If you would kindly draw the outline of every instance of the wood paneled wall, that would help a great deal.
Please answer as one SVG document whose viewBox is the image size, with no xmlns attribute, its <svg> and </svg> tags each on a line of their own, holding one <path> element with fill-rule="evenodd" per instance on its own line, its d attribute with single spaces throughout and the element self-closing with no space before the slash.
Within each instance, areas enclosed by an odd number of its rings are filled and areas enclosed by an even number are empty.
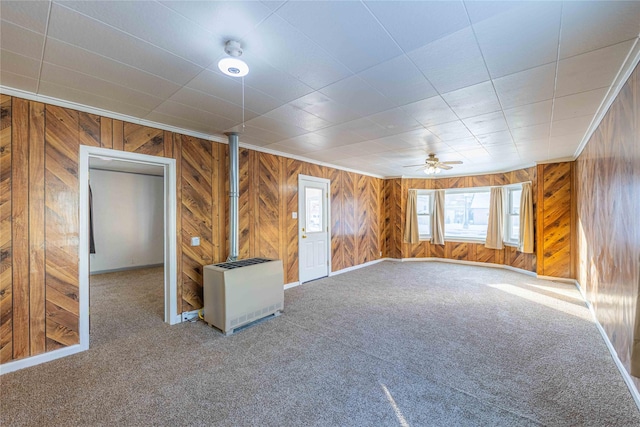
<svg viewBox="0 0 640 427">
<path fill-rule="evenodd" d="M 0 152 L 0 363 L 35 355 L 58 348 L 78 343 L 79 309 L 79 198 L 78 161 L 80 144 L 176 159 L 177 172 L 178 276 L 178 313 L 200 308 L 202 304 L 202 266 L 223 261 L 228 257 L 228 145 L 222 144 L 68 109 L 1 95 Z M 291 214 L 298 211 L 298 174 L 331 179 L 332 270 L 336 271 L 378 259 L 385 243 L 383 214 L 385 203 L 384 180 L 241 148 L 240 154 L 239 253 L 241 258 L 258 256 L 283 259 L 286 283 L 298 281 L 298 224 Z M 190 247 L 191 236 L 200 236 L 201 245 Z"/>
<path fill-rule="evenodd" d="M 385 219 L 387 223 L 385 241 L 386 256 L 393 258 L 425 258 L 430 257 L 502 264 L 536 272 L 537 268 L 536 255 L 519 253 L 514 247 L 506 247 L 502 250 L 486 249 L 483 244 L 466 242 L 456 242 L 446 241 L 444 245 L 433 245 L 427 241 L 422 241 L 416 244 L 403 243 L 403 232 L 405 224 L 406 202 L 409 189 L 434 189 L 465 188 L 512 184 L 522 182 L 531 181 L 533 186 L 534 214 L 538 205 L 536 189 L 538 185 L 537 169 L 533 167 L 504 173 L 435 179 L 395 179 L 385 180 L 384 189 L 386 199 L 385 212 Z"/>
<path fill-rule="evenodd" d="M 640 222 L 637 217 L 640 210 L 640 68 L 637 67 L 622 89 L 576 162 L 577 218 L 576 222 L 577 234 L 576 268 L 577 278 L 592 304 L 598 318 L 624 366 L 628 371 L 636 313 L 636 304 L 640 283 Z M 640 379 L 634 378 L 636 387 L 640 388 Z"/>
</svg>

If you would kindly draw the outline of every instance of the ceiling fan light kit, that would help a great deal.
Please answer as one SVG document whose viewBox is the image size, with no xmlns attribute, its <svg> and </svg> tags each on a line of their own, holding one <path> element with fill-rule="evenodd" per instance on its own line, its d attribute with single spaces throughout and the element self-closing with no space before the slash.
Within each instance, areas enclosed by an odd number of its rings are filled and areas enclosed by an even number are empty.
<svg viewBox="0 0 640 427">
<path fill-rule="evenodd" d="M 239 58 L 242 55 L 243 51 L 239 42 L 234 40 L 228 40 L 225 45 L 225 52 L 231 57 L 222 58 L 218 63 L 218 69 L 226 75 L 233 77 L 243 77 L 247 75 L 249 71 L 249 67 L 244 61 Z"/>
<path fill-rule="evenodd" d="M 449 165 L 462 164 L 462 161 L 450 161 L 440 162 L 434 153 L 430 153 L 424 164 L 420 165 L 409 165 L 403 167 L 412 167 L 421 166 L 418 170 L 422 170 L 425 174 L 430 175 L 437 174 L 441 172 L 441 170 L 449 170 L 453 167 Z"/>
</svg>

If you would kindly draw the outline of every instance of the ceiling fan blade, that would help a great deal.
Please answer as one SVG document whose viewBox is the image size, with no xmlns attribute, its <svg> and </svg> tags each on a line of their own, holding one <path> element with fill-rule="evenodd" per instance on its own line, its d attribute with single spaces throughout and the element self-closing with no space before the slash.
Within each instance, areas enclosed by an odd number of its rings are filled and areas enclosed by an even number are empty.
<svg viewBox="0 0 640 427">
<path fill-rule="evenodd" d="M 424 162 L 423 164 L 416 165 L 412 165 L 402 166 L 405 168 L 412 167 L 425 166 Z"/>
<path fill-rule="evenodd" d="M 440 162 L 440 164 L 450 164 L 448 165 L 455 164 L 463 164 L 463 162 L 461 161 L 446 161 L 444 162 Z"/>
<path fill-rule="evenodd" d="M 437 165 L 437 168 L 444 169 L 444 170 L 448 170 L 452 169 L 452 167 L 442 163 L 441 163 Z"/>
</svg>

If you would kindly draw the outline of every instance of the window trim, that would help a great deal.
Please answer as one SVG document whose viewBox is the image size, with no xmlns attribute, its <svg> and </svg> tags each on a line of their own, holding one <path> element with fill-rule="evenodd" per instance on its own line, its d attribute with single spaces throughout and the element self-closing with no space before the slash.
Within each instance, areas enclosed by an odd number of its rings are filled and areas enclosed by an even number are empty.
<svg viewBox="0 0 640 427">
<path fill-rule="evenodd" d="M 517 239 L 509 239 L 511 224 L 511 218 L 516 214 L 511 214 L 509 209 L 511 201 L 511 196 L 512 192 L 518 190 L 522 191 L 522 183 L 519 183 L 502 186 L 505 190 L 504 216 L 504 232 L 503 243 L 508 246 L 518 247 L 520 244 L 519 232 Z"/>
<path fill-rule="evenodd" d="M 455 188 L 445 189 L 445 213 L 446 211 L 446 196 L 450 194 L 471 193 L 486 193 L 490 195 L 491 190 L 491 186 L 484 186 L 482 187 L 475 187 Z M 447 235 L 447 227 L 445 223 L 444 230 L 444 234 L 445 242 L 457 242 L 480 243 L 486 243 L 486 232 L 484 237 L 458 236 L 453 236 Z"/>
<path fill-rule="evenodd" d="M 431 220 L 433 213 L 433 209 L 434 199 L 433 195 L 435 190 L 416 189 L 417 193 L 417 196 L 424 195 L 429 195 L 429 205 L 428 212 L 429 210 L 428 217 L 429 215 L 428 234 L 419 234 L 419 241 L 427 241 L 431 240 L 432 234 L 432 227 Z M 417 215 L 420 216 L 420 214 Z"/>
</svg>

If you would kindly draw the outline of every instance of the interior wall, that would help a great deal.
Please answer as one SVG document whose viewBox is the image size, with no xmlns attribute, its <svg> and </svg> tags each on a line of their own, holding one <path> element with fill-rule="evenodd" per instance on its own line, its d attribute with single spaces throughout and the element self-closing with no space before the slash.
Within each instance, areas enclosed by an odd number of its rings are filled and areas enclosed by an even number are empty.
<svg viewBox="0 0 640 427">
<path fill-rule="evenodd" d="M 629 367 L 640 280 L 640 222 L 637 217 L 640 207 L 640 67 L 636 67 L 576 162 L 577 210 L 578 249 L 576 262 L 577 278 L 591 303 L 599 320 L 627 371 Z M 640 388 L 640 379 L 634 378 L 636 387 Z"/>
<path fill-rule="evenodd" d="M 89 174 L 93 198 L 93 228 L 96 253 L 90 255 L 90 273 L 162 264 L 164 263 L 164 178 L 160 176 L 145 175 L 92 169 Z"/>
<path fill-rule="evenodd" d="M 87 145 L 177 159 L 178 288 L 178 313 L 200 308 L 202 304 L 202 266 L 224 261 L 228 254 L 228 145 L 1 94 L 0 100 L 0 363 L 35 355 L 78 343 L 79 192 L 78 173 L 79 145 Z M 332 272 L 380 258 L 384 240 L 381 217 L 384 204 L 383 183 L 380 179 L 241 148 L 240 157 L 240 257 L 264 256 L 283 259 L 286 283 L 298 281 L 297 246 L 297 222 L 290 214 L 297 211 L 297 177 L 299 173 L 331 179 Z M 200 236 L 201 246 L 190 247 L 191 236 Z"/>
<path fill-rule="evenodd" d="M 537 169 L 533 167 L 510 172 L 473 176 L 432 179 L 392 179 L 385 182 L 388 196 L 391 200 L 387 207 L 386 217 L 391 224 L 390 233 L 387 240 L 390 248 L 389 256 L 395 258 L 425 258 L 430 257 L 500 264 L 508 265 L 530 271 L 536 271 L 536 255 L 520 253 L 513 247 L 508 246 L 501 250 L 488 249 L 481 243 L 446 241 L 444 245 L 434 245 L 427 241 L 422 241 L 416 244 L 404 243 L 403 238 L 403 231 L 405 226 L 406 204 L 409 189 L 436 189 L 465 188 L 512 184 L 520 182 L 531 181 L 533 186 L 534 210 L 537 205 L 537 195 L 535 189 L 537 185 Z"/>
</svg>

